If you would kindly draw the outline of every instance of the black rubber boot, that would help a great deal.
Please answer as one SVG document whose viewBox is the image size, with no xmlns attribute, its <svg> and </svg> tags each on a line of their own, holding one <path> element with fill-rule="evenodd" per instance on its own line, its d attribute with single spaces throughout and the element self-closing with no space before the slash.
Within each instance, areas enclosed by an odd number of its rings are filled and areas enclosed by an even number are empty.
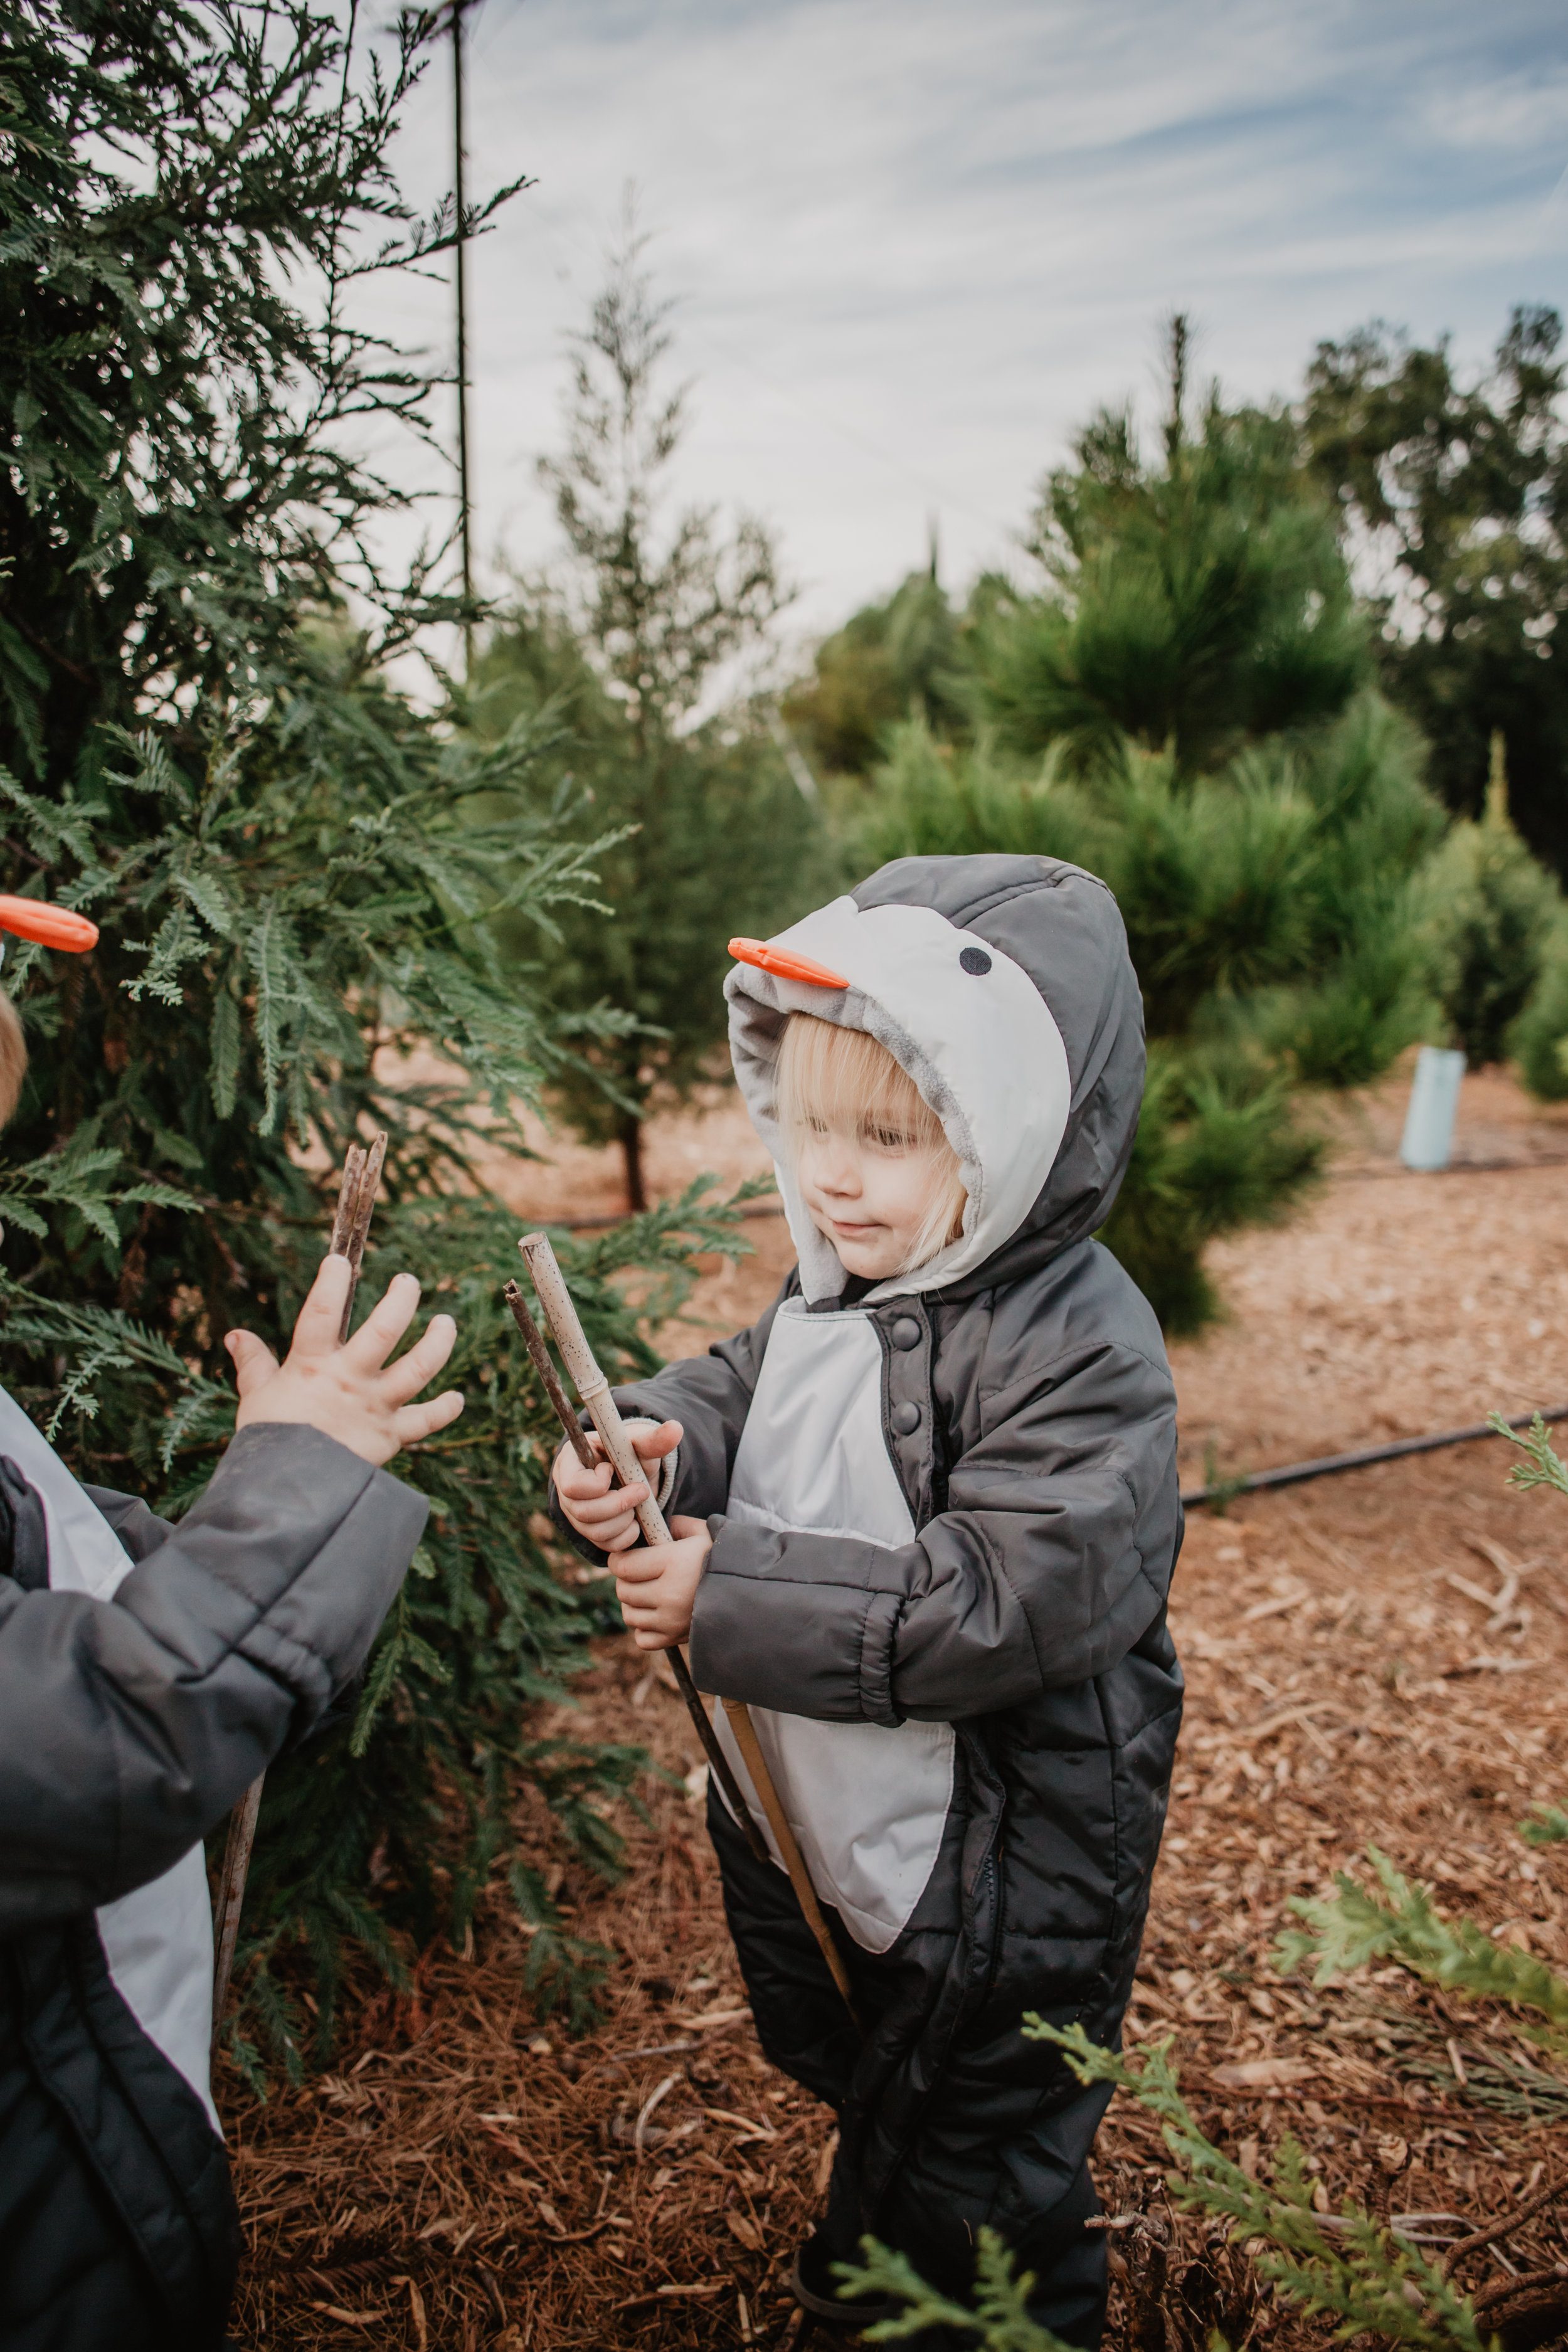
<svg viewBox="0 0 1568 2352">
<path fill-rule="evenodd" d="M 889 2315 L 893 2306 L 888 2298 L 879 2294 L 845 2300 L 837 2291 L 840 2284 L 834 2273 L 834 2263 L 843 2258 L 825 2230 L 818 2230 L 796 2252 L 790 2280 L 791 2289 L 801 2306 L 819 2320 L 847 2329 L 864 2328 Z"/>
</svg>

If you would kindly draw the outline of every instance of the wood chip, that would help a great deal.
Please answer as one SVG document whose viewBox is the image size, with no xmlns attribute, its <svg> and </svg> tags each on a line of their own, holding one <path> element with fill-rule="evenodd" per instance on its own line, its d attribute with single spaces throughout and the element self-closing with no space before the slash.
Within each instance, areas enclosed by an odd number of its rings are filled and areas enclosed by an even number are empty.
<svg viewBox="0 0 1568 2352">
<path fill-rule="evenodd" d="M 1313 2062 L 1283 2058 L 1266 2058 L 1216 2066 L 1212 2071 L 1212 2080 L 1228 2088 L 1246 2089 L 1272 2089 L 1303 2081 L 1318 2071 Z"/>
</svg>

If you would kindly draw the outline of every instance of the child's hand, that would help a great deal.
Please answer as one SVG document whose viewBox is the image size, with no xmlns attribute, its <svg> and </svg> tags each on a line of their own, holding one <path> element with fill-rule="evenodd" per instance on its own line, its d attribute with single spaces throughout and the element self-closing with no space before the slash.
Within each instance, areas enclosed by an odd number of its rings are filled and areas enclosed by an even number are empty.
<svg viewBox="0 0 1568 2352">
<path fill-rule="evenodd" d="M 420 1299 L 420 1285 L 413 1276 L 400 1273 L 358 1331 L 342 1347 L 337 1339 L 351 1278 L 347 1256 L 336 1255 L 325 1258 L 298 1318 L 288 1357 L 281 1365 L 260 1338 L 244 1328 L 228 1331 L 224 1341 L 233 1361 L 240 1401 L 236 1427 L 279 1422 L 311 1425 L 378 1467 L 391 1459 L 402 1445 L 426 1437 L 454 1421 L 463 1409 L 462 1392 L 451 1390 L 423 1404 L 411 1402 L 449 1358 L 457 1330 L 451 1316 L 437 1314 L 416 1345 L 390 1367 L 384 1360 L 413 1318 Z"/>
<path fill-rule="evenodd" d="M 623 1551 L 639 1540 L 634 1507 L 653 1491 L 645 1480 L 625 1488 L 616 1487 L 611 1465 L 603 1458 L 593 1470 L 584 1469 L 570 1444 L 563 1444 L 553 1466 L 552 1481 L 564 1515 L 578 1534 L 605 1552 Z M 662 1461 L 681 1441 L 682 1424 L 668 1420 L 656 1428 L 634 1427 L 627 1431 L 638 1459 L 647 1465 Z M 602 1454 L 601 1443 L 595 1434 L 589 1441 Z"/>
<path fill-rule="evenodd" d="M 658 1650 L 677 1645 L 689 1635 L 696 1594 L 713 1541 L 704 1521 L 680 1517 L 670 1522 L 676 1540 L 666 1545 L 643 1547 L 627 1554 L 616 1570 L 616 1589 L 625 1621 L 639 1649 Z"/>
</svg>

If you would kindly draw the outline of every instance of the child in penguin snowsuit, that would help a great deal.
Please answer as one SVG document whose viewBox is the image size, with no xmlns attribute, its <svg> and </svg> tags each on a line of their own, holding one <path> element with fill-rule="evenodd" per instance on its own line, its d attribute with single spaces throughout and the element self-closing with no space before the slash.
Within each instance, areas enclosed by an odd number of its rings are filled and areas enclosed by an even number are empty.
<svg viewBox="0 0 1568 2352">
<path fill-rule="evenodd" d="M 646 1647 L 687 1636 L 699 1687 L 750 1705 L 761 1744 L 847 1963 L 866 2038 L 859 2043 L 781 1869 L 756 1862 L 715 1790 L 709 1804 L 730 1919 L 766 2054 L 837 2110 L 842 2126 L 825 2222 L 796 2261 L 795 2291 L 809 2310 L 837 2316 L 831 2264 L 872 2231 L 950 2293 L 968 2287 L 978 2228 L 995 2227 L 1037 2278 L 1033 2315 L 1075 2345 L 1099 2343 L 1106 2271 L 1087 2158 L 1109 2094 L 1079 2085 L 1052 2048 L 1019 2038 L 1026 2011 L 1113 2040 L 1130 1992 L 1165 1809 L 1183 1686 L 1164 1614 L 1180 1535 L 1173 1389 L 1155 1316 L 1093 1233 L 1113 1203 L 1137 1127 L 1144 1067 L 1141 997 L 1112 895 L 1081 869 L 1040 856 L 901 859 L 762 948 L 743 941 L 728 983 L 734 1067 L 752 1119 L 773 1156 L 800 1264 L 757 1326 L 617 1395 L 623 1411 L 663 1425 L 637 1433 L 677 1540 L 645 1551 L 607 1472 L 557 1462 L 558 1505 L 580 1537 L 614 1554 L 627 1620 Z"/>
</svg>

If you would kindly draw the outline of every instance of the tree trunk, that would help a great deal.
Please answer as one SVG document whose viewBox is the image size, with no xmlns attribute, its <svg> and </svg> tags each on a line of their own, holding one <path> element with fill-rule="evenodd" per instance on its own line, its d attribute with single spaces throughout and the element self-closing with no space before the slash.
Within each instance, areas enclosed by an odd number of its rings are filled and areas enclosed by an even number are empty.
<svg viewBox="0 0 1568 2352">
<path fill-rule="evenodd" d="M 620 1121 L 617 1139 L 624 1153 L 629 1213 L 642 1213 L 647 1207 L 642 1164 L 642 1121 L 636 1116 L 625 1115 Z"/>
</svg>

